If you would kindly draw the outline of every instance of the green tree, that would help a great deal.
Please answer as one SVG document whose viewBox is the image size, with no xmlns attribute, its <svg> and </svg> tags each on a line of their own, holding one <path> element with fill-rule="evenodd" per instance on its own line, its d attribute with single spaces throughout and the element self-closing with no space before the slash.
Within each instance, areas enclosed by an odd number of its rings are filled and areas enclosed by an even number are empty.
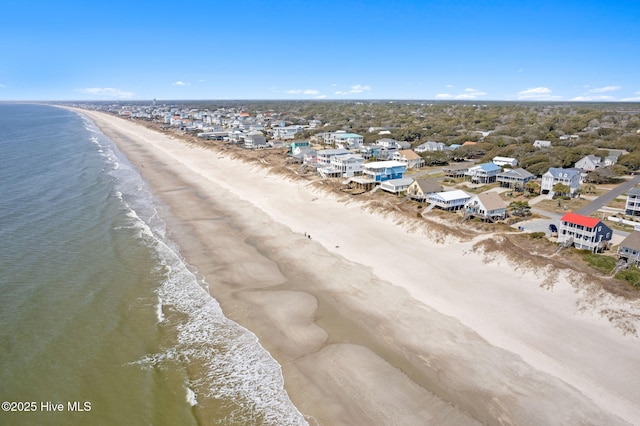
<svg viewBox="0 0 640 426">
<path fill-rule="evenodd" d="M 570 194 L 571 189 L 568 185 L 561 183 L 557 183 L 553 186 L 553 190 L 556 195 L 560 197 L 565 196 L 569 196 Z"/>
</svg>

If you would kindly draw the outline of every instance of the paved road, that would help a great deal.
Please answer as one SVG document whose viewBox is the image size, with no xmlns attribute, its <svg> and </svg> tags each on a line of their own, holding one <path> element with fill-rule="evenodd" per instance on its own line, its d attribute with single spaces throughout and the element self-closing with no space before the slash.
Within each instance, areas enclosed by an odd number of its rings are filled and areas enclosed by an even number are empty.
<svg viewBox="0 0 640 426">
<path fill-rule="evenodd" d="M 575 211 L 575 213 L 586 216 L 588 216 L 599 209 L 612 201 L 617 197 L 625 193 L 638 184 L 640 184 L 640 174 L 612 189 L 605 194 L 597 198 L 585 206 Z"/>
</svg>

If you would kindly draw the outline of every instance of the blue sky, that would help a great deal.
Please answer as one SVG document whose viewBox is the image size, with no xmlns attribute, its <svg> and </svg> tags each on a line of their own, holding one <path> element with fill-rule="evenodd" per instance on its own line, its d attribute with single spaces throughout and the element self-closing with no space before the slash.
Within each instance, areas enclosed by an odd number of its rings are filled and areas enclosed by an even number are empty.
<svg viewBox="0 0 640 426">
<path fill-rule="evenodd" d="M 228 1 L 215 0 L 102 2 L 5 0 L 0 17 L 0 100 L 126 100 L 171 99 L 434 99 L 564 101 L 640 101 L 640 2 L 623 0 L 607 1 L 402 0 Z"/>
</svg>

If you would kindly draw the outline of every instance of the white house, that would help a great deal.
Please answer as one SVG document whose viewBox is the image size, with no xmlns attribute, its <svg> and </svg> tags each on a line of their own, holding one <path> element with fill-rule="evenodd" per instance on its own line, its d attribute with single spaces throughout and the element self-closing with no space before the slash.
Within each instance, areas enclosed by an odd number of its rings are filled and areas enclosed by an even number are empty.
<svg viewBox="0 0 640 426">
<path fill-rule="evenodd" d="M 384 148 L 398 148 L 398 144 L 396 140 L 389 138 L 384 138 L 376 141 L 376 145 L 380 146 Z"/>
<path fill-rule="evenodd" d="M 552 145 L 550 141 L 544 140 L 535 140 L 533 144 L 534 147 L 540 149 L 544 148 L 548 148 L 552 147 Z"/>
<path fill-rule="evenodd" d="M 579 170 L 574 169 L 550 168 L 542 177 L 541 190 L 544 193 L 552 192 L 555 184 L 560 183 L 569 186 L 571 195 L 579 188 L 581 178 Z"/>
<path fill-rule="evenodd" d="M 585 171 L 595 171 L 598 167 L 602 166 L 602 161 L 600 157 L 593 155 L 587 155 L 575 163 L 575 168 Z"/>
<path fill-rule="evenodd" d="M 625 214 L 632 216 L 640 216 L 640 187 L 635 187 L 627 192 L 627 198 L 625 208 Z"/>
<path fill-rule="evenodd" d="M 248 149 L 263 149 L 268 147 L 267 141 L 262 132 L 258 131 L 254 131 L 248 133 L 244 135 L 244 147 Z"/>
<path fill-rule="evenodd" d="M 359 149 L 362 147 L 364 139 L 361 135 L 353 133 L 342 133 L 336 132 L 333 136 L 333 142 L 337 148 L 350 149 Z"/>
<path fill-rule="evenodd" d="M 417 154 L 413 151 L 409 149 L 410 150 L 403 150 L 397 151 L 393 154 L 392 159 L 405 163 L 407 165 L 407 169 L 411 169 L 423 167 L 425 164 L 424 159 Z"/>
<path fill-rule="evenodd" d="M 517 159 L 509 157 L 505 157 L 497 156 L 492 159 L 493 163 L 499 166 L 506 166 L 515 167 L 518 163 Z"/>
<path fill-rule="evenodd" d="M 433 193 L 428 195 L 427 200 L 431 203 L 440 208 L 446 210 L 457 210 L 463 208 L 466 203 L 471 199 L 470 195 L 465 192 L 461 190 L 452 190 L 454 191 L 449 191 Z"/>
<path fill-rule="evenodd" d="M 341 177 L 350 177 L 361 174 L 364 162 L 364 158 L 358 154 L 349 154 L 347 155 L 339 155 L 331 157 L 331 168 L 340 172 Z"/>
<path fill-rule="evenodd" d="M 293 125 L 291 126 L 281 126 L 273 128 L 273 138 L 276 139 L 285 140 L 294 139 L 296 134 L 302 131 L 303 127 L 300 125 Z"/>
<path fill-rule="evenodd" d="M 330 166 L 332 157 L 346 155 L 351 154 L 351 152 L 345 149 L 328 149 L 324 150 L 317 151 L 317 163 L 321 166 Z"/>
<path fill-rule="evenodd" d="M 415 147 L 414 151 L 418 153 L 426 152 L 443 151 L 446 149 L 446 145 L 444 143 L 440 142 L 427 141 L 427 142 L 421 144 L 416 147 Z"/>
<path fill-rule="evenodd" d="M 398 179 L 393 179 L 382 182 L 379 189 L 385 190 L 384 191 L 397 194 L 406 191 L 413 182 L 413 178 L 400 178 Z"/>
<path fill-rule="evenodd" d="M 487 192 L 473 195 L 470 199 L 464 206 L 466 215 L 479 217 L 486 220 L 500 220 L 506 218 L 506 204 L 496 192 Z"/>
</svg>

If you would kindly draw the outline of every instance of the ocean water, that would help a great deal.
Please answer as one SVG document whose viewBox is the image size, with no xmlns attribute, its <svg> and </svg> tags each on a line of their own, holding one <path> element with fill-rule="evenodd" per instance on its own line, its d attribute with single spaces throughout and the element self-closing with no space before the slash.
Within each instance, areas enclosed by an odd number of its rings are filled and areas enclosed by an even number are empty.
<svg viewBox="0 0 640 426">
<path fill-rule="evenodd" d="M 306 423 L 285 392 L 280 367 L 260 345 L 253 334 L 224 317 L 217 302 L 207 292 L 206 285 L 182 259 L 177 248 L 165 235 L 164 223 L 157 214 L 151 192 L 123 154 L 84 115 L 47 105 L 0 104 L 0 400 L 3 404 L 0 419 L 1 425 L 196 425 L 294 425 Z"/>
</svg>

